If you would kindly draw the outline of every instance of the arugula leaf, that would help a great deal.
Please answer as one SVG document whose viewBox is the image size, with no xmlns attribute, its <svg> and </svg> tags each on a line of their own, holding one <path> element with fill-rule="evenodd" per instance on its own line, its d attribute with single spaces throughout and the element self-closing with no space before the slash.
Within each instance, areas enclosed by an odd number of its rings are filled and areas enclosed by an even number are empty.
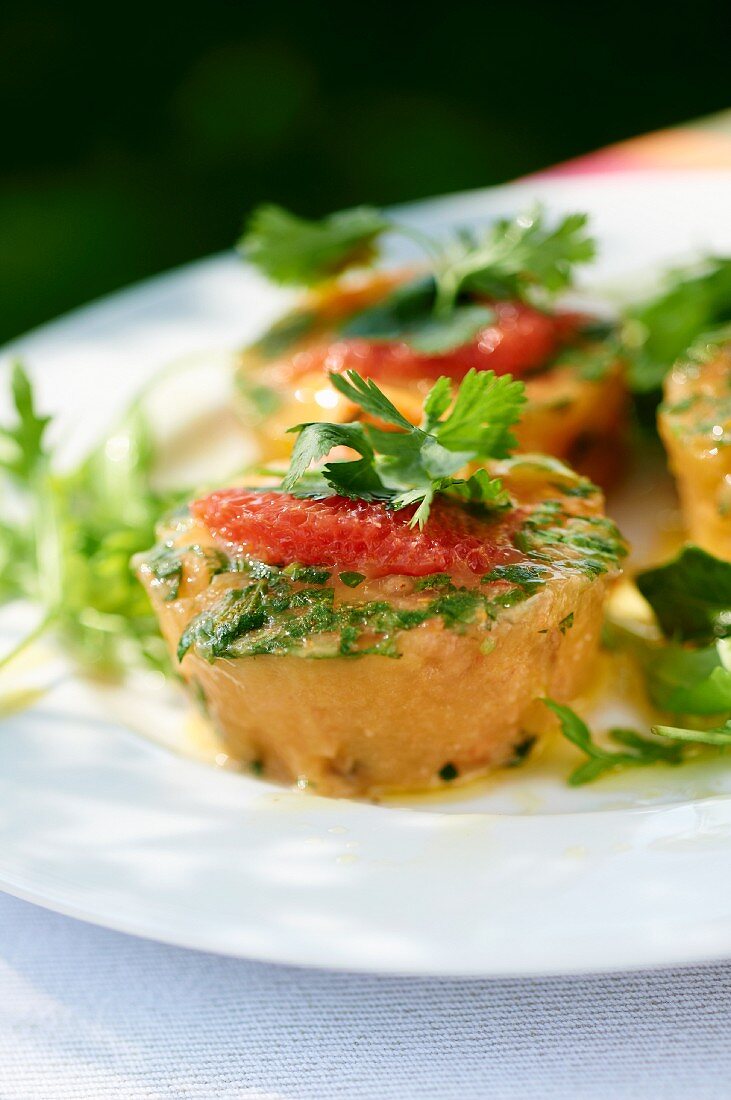
<svg viewBox="0 0 731 1100">
<path fill-rule="evenodd" d="M 518 418 L 524 401 L 523 385 L 506 376 L 498 378 L 493 372 L 470 372 L 466 375 L 452 403 L 452 386 L 447 378 L 439 379 L 425 399 L 422 427 L 416 427 L 406 420 L 371 379 L 365 379 L 353 371 L 331 377 L 333 386 L 367 414 L 391 426 L 390 431 L 357 421 L 351 424 L 310 423 L 291 429 L 299 433 L 289 469 L 280 487 L 286 491 L 321 497 L 329 491 L 353 498 L 383 501 L 394 509 L 417 505 L 411 524 L 424 527 L 436 493 L 446 493 L 493 510 L 508 507 L 511 502 L 499 479 L 480 469 L 467 478 L 457 475 L 472 461 L 504 457 L 514 443 L 510 429 Z M 317 472 L 308 468 L 338 445 L 348 446 L 360 456 L 357 460 L 328 462 Z"/>
<path fill-rule="evenodd" d="M 53 453 L 46 447 L 45 436 L 49 418 L 36 413 L 32 385 L 21 365 L 15 364 L 12 375 L 14 421 L 0 428 L 0 444 L 4 444 L 0 473 L 11 481 L 16 509 L 0 521 L 0 602 L 24 598 L 42 607 L 41 628 L 52 628 L 84 670 L 113 675 L 141 662 L 157 668 L 168 668 L 167 651 L 145 593 L 130 570 L 130 557 L 154 543 L 155 527 L 161 515 L 187 494 L 159 494 L 150 487 L 155 457 L 147 425 L 136 407 L 79 466 L 61 475 L 53 471 Z M 39 626 L 2 660 L 3 665 L 39 635 Z"/>
<path fill-rule="evenodd" d="M 311 286 L 335 276 L 351 265 L 369 262 L 373 258 L 376 239 L 390 226 L 390 222 L 375 208 L 363 206 L 333 214 L 318 221 L 307 220 L 296 216 L 277 205 L 263 205 L 254 211 L 239 245 L 243 257 L 259 268 L 272 280 L 283 285 Z"/>
<path fill-rule="evenodd" d="M 723 561 L 694 545 L 686 545 L 675 558 L 664 565 L 640 573 L 636 579 L 638 589 L 651 606 L 665 635 L 681 641 L 705 642 L 731 634 L 731 562 Z"/>
<path fill-rule="evenodd" d="M 603 748 L 595 742 L 587 725 L 571 708 L 544 697 L 543 702 L 558 717 L 563 735 L 586 754 L 588 760 L 573 771 L 567 780 L 570 785 L 577 786 L 592 781 L 605 773 L 619 768 L 648 766 L 660 762 L 678 764 L 682 762 L 682 746 L 668 745 L 642 736 L 634 731 L 621 728 L 614 728 L 608 731 L 609 738 L 631 752 L 614 751 Z"/>
<path fill-rule="evenodd" d="M 638 393 L 649 392 L 660 387 L 665 375 L 672 365 L 701 334 L 731 320 L 731 257 L 710 257 L 698 264 L 669 272 L 664 286 L 657 295 L 626 309 L 623 341 L 632 353 L 629 359 L 629 379 L 631 387 Z"/>
<path fill-rule="evenodd" d="M 32 475 L 46 457 L 44 446 L 44 437 L 50 418 L 37 416 L 32 388 L 29 378 L 22 365 L 17 361 L 12 364 L 11 390 L 17 421 L 13 427 L 0 427 L 0 439 L 6 442 L 6 456 L 0 455 L 0 466 L 15 478 L 21 480 Z"/>
</svg>

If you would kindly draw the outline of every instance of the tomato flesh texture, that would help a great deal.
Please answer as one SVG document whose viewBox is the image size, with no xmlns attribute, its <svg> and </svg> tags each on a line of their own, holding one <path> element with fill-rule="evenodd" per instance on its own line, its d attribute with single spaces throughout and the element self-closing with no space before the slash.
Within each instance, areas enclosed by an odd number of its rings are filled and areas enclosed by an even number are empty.
<svg viewBox="0 0 731 1100">
<path fill-rule="evenodd" d="M 409 526 L 415 510 L 414 506 L 397 511 L 388 510 L 383 504 L 334 496 L 323 499 L 303 499 L 284 493 L 244 489 L 225 489 L 191 504 L 191 514 L 205 525 L 214 537 L 229 548 L 274 565 L 298 564 L 359 571 L 370 577 L 390 575 L 424 576 L 434 573 L 482 575 L 498 564 L 507 564 L 523 559 L 512 540 L 523 514 L 514 508 L 492 520 L 478 517 L 456 502 L 437 498 L 423 531 Z"/>
<path fill-rule="evenodd" d="M 404 341 L 382 342 L 359 338 L 335 339 L 331 342 L 302 350 L 294 358 L 293 366 L 296 374 L 301 375 L 323 370 L 333 373 L 355 370 L 362 375 L 386 384 L 447 376 L 458 383 L 470 369 L 491 370 L 500 375 L 509 373 L 516 377 L 524 376 L 544 366 L 576 333 L 579 320 L 572 314 L 547 314 L 519 302 L 507 301 L 490 303 L 496 315 L 495 321 L 481 330 L 471 342 L 440 355 L 422 355 Z"/>
</svg>

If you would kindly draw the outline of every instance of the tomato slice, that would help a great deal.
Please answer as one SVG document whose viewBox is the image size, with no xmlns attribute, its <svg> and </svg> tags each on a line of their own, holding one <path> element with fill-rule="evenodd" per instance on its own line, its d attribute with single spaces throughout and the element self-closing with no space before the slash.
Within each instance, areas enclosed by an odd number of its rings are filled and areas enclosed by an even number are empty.
<svg viewBox="0 0 731 1100">
<path fill-rule="evenodd" d="M 471 368 L 522 377 L 544 366 L 575 334 L 579 319 L 573 314 L 547 314 L 515 300 L 490 303 L 496 314 L 495 321 L 481 330 L 471 342 L 442 355 L 425 355 L 417 352 L 404 342 L 381 342 L 360 338 L 334 339 L 330 344 L 319 344 L 298 352 L 292 360 L 293 373 L 298 376 L 322 370 L 335 373 L 353 370 L 378 382 L 397 384 L 421 379 L 432 380 L 444 375 L 459 382 Z"/>
<path fill-rule="evenodd" d="M 334 496 L 323 499 L 302 499 L 286 493 L 238 488 L 219 491 L 191 504 L 191 512 L 215 537 L 229 547 L 270 564 L 325 565 L 341 570 L 357 570 L 368 576 L 401 575 L 422 576 L 438 572 L 481 575 L 497 565 L 523 559 L 511 540 L 524 514 L 517 508 L 491 519 L 479 517 L 458 503 L 441 498 L 436 499 L 423 531 L 409 526 L 415 507 L 392 511 L 382 504 Z"/>
</svg>

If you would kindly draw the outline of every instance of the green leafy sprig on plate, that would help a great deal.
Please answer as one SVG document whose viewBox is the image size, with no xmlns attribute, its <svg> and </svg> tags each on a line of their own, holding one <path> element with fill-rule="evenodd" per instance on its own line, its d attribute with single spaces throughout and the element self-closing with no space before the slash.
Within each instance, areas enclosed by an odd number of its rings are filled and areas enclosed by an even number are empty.
<svg viewBox="0 0 731 1100">
<path fill-rule="evenodd" d="M 302 219 L 275 205 L 265 205 L 254 211 L 238 246 L 243 256 L 273 281 L 282 285 L 315 286 L 376 258 L 381 240 L 388 234 L 400 234 L 418 242 L 428 256 L 431 272 L 427 277 L 419 277 L 394 290 L 385 300 L 357 314 L 345 327 L 346 335 L 366 335 L 370 340 L 405 340 L 423 354 L 441 354 L 468 342 L 495 317 L 487 304 L 474 302 L 474 297 L 518 299 L 543 306 L 572 284 L 575 267 L 595 258 L 595 242 L 588 234 L 585 214 L 569 214 L 550 227 L 540 207 L 494 224 L 482 232 L 460 232 L 443 242 L 416 230 L 371 207 L 359 207 L 316 220 Z"/>
<path fill-rule="evenodd" d="M 0 661 L 3 665 L 47 629 L 53 629 L 83 668 L 108 675 L 138 664 L 167 669 L 167 652 L 146 596 L 130 568 L 130 556 L 153 543 L 155 527 L 162 514 L 181 502 L 185 494 L 157 492 L 151 485 L 155 455 L 151 436 L 139 404 L 134 404 L 109 435 L 76 468 L 61 474 L 54 467 L 54 454 L 46 439 L 50 418 L 38 414 L 30 380 L 20 363 L 12 366 L 13 420 L 0 428 L 0 490 L 4 505 L 0 529 L 0 607 L 17 600 L 28 600 L 41 609 L 40 624 Z"/>
<path fill-rule="evenodd" d="M 584 783 L 615 769 L 650 765 L 659 761 L 674 764 L 684 762 L 686 747 L 731 748 L 731 565 L 692 545 L 685 546 L 675 558 L 661 566 L 640 572 L 635 583 L 653 611 L 663 637 L 656 639 L 610 622 L 609 641 L 624 648 L 637 660 L 644 675 L 649 699 L 659 711 L 674 718 L 654 724 L 651 738 L 625 729 L 607 731 L 609 740 L 622 747 L 619 751 L 597 744 L 584 721 L 569 708 L 549 700 L 544 700 L 559 718 L 563 734 L 586 754 L 588 759 L 569 778 L 573 785 Z"/>
<path fill-rule="evenodd" d="M 647 393 L 659 389 L 666 373 L 677 359 L 683 357 L 688 349 L 703 343 L 702 335 L 731 322 L 731 257 L 709 257 L 699 263 L 683 268 L 674 269 L 668 272 L 657 294 L 637 303 L 631 303 L 625 308 L 622 339 L 629 367 L 628 378 L 631 388 L 639 393 Z"/>
<path fill-rule="evenodd" d="M 427 394 L 419 427 L 408 422 L 372 380 L 363 378 L 355 371 L 329 376 L 333 386 L 377 423 L 303 423 L 291 429 L 298 436 L 281 489 L 302 496 L 338 495 L 371 501 L 381 501 L 395 510 L 416 505 L 411 524 L 424 527 L 436 494 L 448 494 L 496 511 L 510 505 L 501 481 L 482 468 L 467 477 L 461 473 L 469 463 L 507 457 L 517 444 L 511 430 L 525 403 L 524 386 L 510 377 L 469 370 L 455 394 L 449 378 L 441 377 Z M 350 448 L 359 458 L 326 462 L 319 470 L 310 468 L 339 446 Z"/>
</svg>

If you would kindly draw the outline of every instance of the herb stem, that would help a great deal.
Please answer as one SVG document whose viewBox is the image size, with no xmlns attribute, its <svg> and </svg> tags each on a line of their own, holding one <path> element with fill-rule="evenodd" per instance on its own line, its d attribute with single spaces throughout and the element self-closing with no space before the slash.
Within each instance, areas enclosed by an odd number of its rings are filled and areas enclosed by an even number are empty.
<svg viewBox="0 0 731 1100">
<path fill-rule="evenodd" d="M 21 654 L 44 634 L 52 624 L 56 617 L 56 611 L 49 611 L 40 621 L 33 630 L 26 635 L 7 653 L 0 658 L 0 672 L 8 666 Z"/>
</svg>

